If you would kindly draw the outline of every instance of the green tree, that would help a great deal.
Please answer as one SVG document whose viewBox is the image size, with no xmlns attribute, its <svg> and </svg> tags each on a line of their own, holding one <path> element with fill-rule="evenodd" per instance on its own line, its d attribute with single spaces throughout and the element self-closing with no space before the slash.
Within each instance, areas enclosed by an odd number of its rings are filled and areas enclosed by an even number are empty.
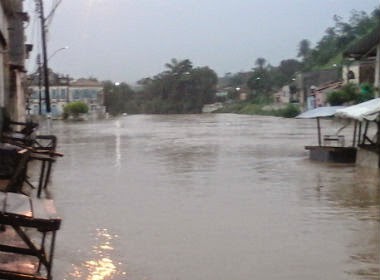
<svg viewBox="0 0 380 280">
<path fill-rule="evenodd" d="M 255 64 L 259 69 L 263 69 L 266 63 L 266 59 L 264 58 L 260 57 L 256 59 Z"/>
<path fill-rule="evenodd" d="M 214 101 L 215 96 L 216 86 L 218 79 L 216 73 L 208 67 L 201 67 L 193 68 L 192 62 L 188 59 L 182 60 L 172 59 L 169 63 L 165 64 L 166 70 L 151 78 L 146 78 L 138 82 L 143 87 L 140 93 L 141 99 L 141 110 L 146 113 L 193 113 L 200 112 L 204 104 Z"/>
<path fill-rule="evenodd" d="M 103 82 L 104 100 L 104 104 L 106 108 L 106 111 L 112 115 L 116 115 L 127 112 L 130 113 L 136 113 L 139 111 L 136 102 L 135 97 L 135 93 L 128 84 L 124 83 L 116 83 L 109 81 Z"/>
<path fill-rule="evenodd" d="M 252 97 L 257 100 L 262 98 L 267 99 L 266 97 L 269 97 L 269 95 L 272 89 L 272 78 L 270 73 L 274 71 L 273 70 L 272 68 L 266 69 L 268 68 L 260 68 L 260 66 L 256 67 L 258 68 L 255 68 L 247 82 L 247 87 L 251 90 L 252 94 Z"/>
<path fill-rule="evenodd" d="M 311 50 L 310 43 L 310 41 L 306 39 L 304 39 L 300 41 L 298 48 L 298 52 L 297 57 L 301 57 L 304 62 L 310 54 Z"/>
<path fill-rule="evenodd" d="M 176 60 L 178 59 L 173 58 L 171 61 L 171 63 L 167 63 L 166 62 L 165 67 L 168 68 L 168 72 L 167 73 L 171 75 L 178 76 L 182 75 L 187 72 L 191 71 L 193 67 L 191 62 L 189 59 L 185 59 L 181 61 Z"/>
<path fill-rule="evenodd" d="M 333 61 L 337 61 L 344 50 L 357 40 L 364 36 L 380 24 L 380 8 L 376 8 L 370 16 L 364 12 L 352 11 L 348 22 L 343 21 L 342 17 L 335 14 L 333 18 L 334 22 L 334 26 L 327 28 L 324 36 L 316 44 L 315 48 L 311 49 L 306 39 L 302 40 L 299 45 L 298 56 L 303 58 L 304 70 L 320 69 L 323 68 L 331 67 L 331 65 L 327 65 Z"/>
</svg>

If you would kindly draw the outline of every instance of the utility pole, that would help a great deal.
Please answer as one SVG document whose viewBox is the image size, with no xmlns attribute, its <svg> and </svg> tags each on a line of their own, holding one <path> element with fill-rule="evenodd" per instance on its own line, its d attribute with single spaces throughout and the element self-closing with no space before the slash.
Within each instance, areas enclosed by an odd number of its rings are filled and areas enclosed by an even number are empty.
<svg viewBox="0 0 380 280">
<path fill-rule="evenodd" d="M 46 36 L 46 27 L 44 13 L 43 0 L 37 0 L 37 4 L 40 16 L 41 27 L 42 45 L 43 64 L 44 74 L 45 99 L 46 106 L 46 110 L 48 114 L 51 112 L 50 104 L 49 85 L 48 61 L 47 57 Z"/>
<path fill-rule="evenodd" d="M 38 54 L 37 57 L 38 75 L 38 79 L 39 97 L 39 115 L 43 114 L 42 113 L 42 76 L 41 59 L 40 54 Z"/>
</svg>

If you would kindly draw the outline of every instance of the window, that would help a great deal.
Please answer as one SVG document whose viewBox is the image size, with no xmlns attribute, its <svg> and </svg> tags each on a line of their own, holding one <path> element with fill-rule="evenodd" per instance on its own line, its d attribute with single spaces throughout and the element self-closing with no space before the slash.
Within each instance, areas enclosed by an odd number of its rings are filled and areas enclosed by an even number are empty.
<svg viewBox="0 0 380 280">
<path fill-rule="evenodd" d="M 80 94 L 79 90 L 75 89 L 77 90 L 74 90 L 73 95 L 73 99 L 77 99 L 75 100 L 79 99 L 80 95 Z"/>
<path fill-rule="evenodd" d="M 38 100 L 39 98 L 39 90 L 38 89 L 36 90 L 34 89 L 31 95 L 31 99 L 35 99 Z"/>
<path fill-rule="evenodd" d="M 60 99 L 64 100 L 65 98 L 66 100 L 66 90 L 67 89 L 63 88 L 62 87 L 60 95 Z"/>
</svg>

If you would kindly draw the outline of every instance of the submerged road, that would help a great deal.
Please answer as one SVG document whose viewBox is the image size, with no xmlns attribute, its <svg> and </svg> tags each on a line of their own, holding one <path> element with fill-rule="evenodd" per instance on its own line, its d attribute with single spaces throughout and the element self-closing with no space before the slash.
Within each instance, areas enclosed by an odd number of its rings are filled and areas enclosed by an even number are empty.
<svg viewBox="0 0 380 280">
<path fill-rule="evenodd" d="M 227 114 L 205 115 L 140 115 L 96 122 L 64 123 L 54 121 L 52 131 L 59 137 L 59 148 L 65 155 L 55 166 L 51 187 L 57 206 L 64 220 L 58 236 L 54 269 L 55 279 L 80 279 L 95 280 L 110 279 L 151 280 L 260 279 L 279 280 L 332 279 L 336 280 L 363 279 L 379 279 L 380 193 L 380 175 L 378 171 L 342 165 L 322 164 L 309 161 L 304 145 L 316 144 L 316 125 L 314 121 Z M 335 129 L 336 124 L 328 123 L 326 129 Z"/>
</svg>

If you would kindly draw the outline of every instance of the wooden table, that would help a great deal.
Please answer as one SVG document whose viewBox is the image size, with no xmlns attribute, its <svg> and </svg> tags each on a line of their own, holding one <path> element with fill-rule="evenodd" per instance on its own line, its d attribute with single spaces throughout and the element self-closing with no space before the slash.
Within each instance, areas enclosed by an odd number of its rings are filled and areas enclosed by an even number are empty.
<svg viewBox="0 0 380 280">
<path fill-rule="evenodd" d="M 53 201 L 49 199 L 43 199 L 33 198 L 17 193 L 4 193 L 0 192 L 0 224 L 6 227 L 6 232 L 13 233 L 18 237 L 19 242 L 15 244 L 11 242 L 0 244 L 0 253 L 9 253 L 17 255 L 18 262 L 29 261 L 25 259 L 32 257 L 35 261 L 35 266 L 23 271 L 16 269 L 21 266 L 15 265 L 12 267 L 0 264 L 0 279 L 21 279 L 52 280 L 52 268 L 54 253 L 56 233 L 59 229 L 61 224 L 61 220 L 57 215 Z"/>
</svg>

